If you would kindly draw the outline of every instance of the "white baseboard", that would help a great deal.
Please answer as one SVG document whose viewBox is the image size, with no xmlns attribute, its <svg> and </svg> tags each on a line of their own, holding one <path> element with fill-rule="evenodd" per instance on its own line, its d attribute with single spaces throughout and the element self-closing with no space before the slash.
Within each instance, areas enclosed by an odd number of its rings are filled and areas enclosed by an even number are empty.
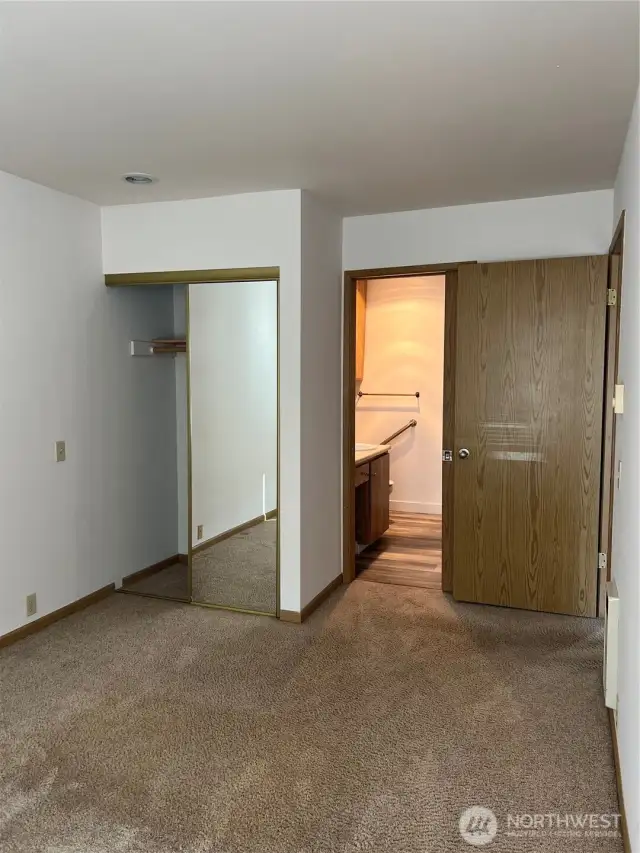
<svg viewBox="0 0 640 853">
<path fill-rule="evenodd" d="M 442 503 L 431 503 L 413 502 L 390 500 L 390 510 L 392 511 L 413 513 L 435 515 L 442 515 Z"/>
</svg>

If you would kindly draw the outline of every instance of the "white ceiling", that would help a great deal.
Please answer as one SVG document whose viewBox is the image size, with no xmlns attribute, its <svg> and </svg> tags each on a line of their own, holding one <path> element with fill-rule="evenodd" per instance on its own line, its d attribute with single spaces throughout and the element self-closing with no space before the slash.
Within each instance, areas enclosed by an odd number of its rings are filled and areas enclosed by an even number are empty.
<svg viewBox="0 0 640 853">
<path fill-rule="evenodd" d="M 638 4 L 634 2 L 412 2 L 349 3 L 25 2 L 0 4 L 0 168 L 102 204 L 186 198 L 288 188 L 309 188 L 332 200 L 346 215 L 545 195 L 612 186 L 638 82 Z M 131 187 L 119 179 L 125 171 L 151 172 L 160 182 L 147 188 Z"/>
</svg>

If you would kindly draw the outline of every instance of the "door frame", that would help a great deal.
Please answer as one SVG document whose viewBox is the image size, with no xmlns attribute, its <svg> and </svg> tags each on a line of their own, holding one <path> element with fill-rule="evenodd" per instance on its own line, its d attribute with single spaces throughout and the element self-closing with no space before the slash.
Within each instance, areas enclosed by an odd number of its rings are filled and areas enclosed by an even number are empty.
<svg viewBox="0 0 640 853">
<path fill-rule="evenodd" d="M 624 241 L 625 212 L 623 209 L 616 226 L 609 249 L 608 288 L 615 293 L 615 304 L 607 307 L 605 342 L 602 448 L 599 531 L 598 552 L 607 554 L 606 567 L 598 569 L 599 574 L 597 588 L 598 592 L 597 615 L 603 619 L 606 609 L 606 584 L 611 578 L 611 560 L 613 525 L 613 509 L 616 488 L 615 453 L 616 429 L 616 416 L 613 410 L 613 400 L 618 379 L 620 329 L 620 318 Z"/>
<path fill-rule="evenodd" d="M 355 578 L 355 467 L 354 463 L 356 392 L 355 362 L 356 354 L 356 290 L 358 280 L 375 280 L 392 278 L 445 275 L 445 332 L 444 355 L 443 432 L 443 447 L 453 447 L 455 400 L 455 329 L 457 274 L 461 262 L 450 263 L 349 270 L 344 272 L 343 313 L 342 448 L 342 503 L 343 511 L 342 534 L 342 570 L 343 584 L 351 583 Z M 452 568 L 453 522 L 453 465 L 443 465 L 442 548 L 442 587 L 445 592 L 452 592 L 453 575 Z"/>
</svg>

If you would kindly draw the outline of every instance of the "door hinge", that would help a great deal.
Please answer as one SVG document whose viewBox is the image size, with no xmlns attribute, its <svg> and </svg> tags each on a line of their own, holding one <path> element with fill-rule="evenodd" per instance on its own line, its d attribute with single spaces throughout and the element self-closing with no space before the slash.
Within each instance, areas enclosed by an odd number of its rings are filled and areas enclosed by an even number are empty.
<svg viewBox="0 0 640 853">
<path fill-rule="evenodd" d="M 615 414 L 624 414 L 624 384 L 615 384 L 614 389 L 613 405 L 613 409 Z"/>
<path fill-rule="evenodd" d="M 607 569 L 607 552 L 598 552 L 598 569 Z"/>
<path fill-rule="evenodd" d="M 617 306 L 617 290 L 610 288 L 607 291 L 607 306 Z"/>
</svg>

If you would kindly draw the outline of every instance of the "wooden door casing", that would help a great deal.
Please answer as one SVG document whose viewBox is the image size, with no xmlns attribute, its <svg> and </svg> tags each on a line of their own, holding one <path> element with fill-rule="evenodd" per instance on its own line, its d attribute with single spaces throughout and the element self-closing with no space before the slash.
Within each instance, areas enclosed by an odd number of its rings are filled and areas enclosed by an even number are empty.
<svg viewBox="0 0 640 853">
<path fill-rule="evenodd" d="M 355 440 L 355 383 L 356 349 L 355 345 L 356 329 L 356 284 L 345 274 L 343 310 L 344 315 L 343 366 L 343 435 L 342 439 L 343 469 L 342 494 L 343 506 L 343 563 L 342 570 L 344 583 L 351 583 L 355 577 L 355 549 L 356 509 L 354 454 Z"/>
<path fill-rule="evenodd" d="M 458 271 L 456 326 L 454 489 L 454 597 L 460 600 L 593 617 L 596 613 L 598 536 L 607 270 L 607 256 L 594 257 L 461 265 Z M 464 447 L 470 450 L 469 458 L 461 461 L 457 452 Z"/>
<path fill-rule="evenodd" d="M 457 282 L 458 274 L 457 269 L 445 273 L 444 367 L 443 384 L 443 409 L 442 450 L 453 450 L 455 442 L 455 367 L 456 345 Z M 451 593 L 453 589 L 453 536 L 454 500 L 454 463 L 442 461 L 442 566 L 441 583 L 443 591 Z"/>
<path fill-rule="evenodd" d="M 606 583 L 611 579 L 612 565 L 612 541 L 613 507 L 615 491 L 615 449 L 616 419 L 612 405 L 618 373 L 620 324 L 619 319 L 622 291 L 622 273 L 624 242 L 624 227 L 625 215 L 623 211 L 618 222 L 609 252 L 609 274 L 608 287 L 615 295 L 615 303 L 607 306 L 605 341 L 605 365 L 602 455 L 600 529 L 598 550 L 606 555 L 606 567 L 600 570 L 599 586 L 598 615 L 604 618 L 606 609 Z"/>
</svg>

